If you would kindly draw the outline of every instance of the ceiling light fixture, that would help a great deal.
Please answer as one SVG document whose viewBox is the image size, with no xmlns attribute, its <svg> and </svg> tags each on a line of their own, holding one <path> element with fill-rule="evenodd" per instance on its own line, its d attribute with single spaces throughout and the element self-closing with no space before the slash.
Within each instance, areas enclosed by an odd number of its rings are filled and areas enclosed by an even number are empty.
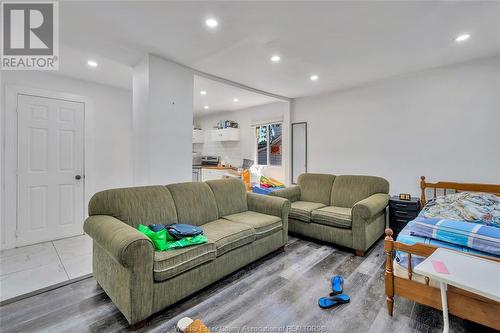
<svg viewBox="0 0 500 333">
<path fill-rule="evenodd" d="M 203 107 L 205 110 L 209 109 L 209 106 L 205 106 Z"/>
<path fill-rule="evenodd" d="M 456 42 L 463 42 L 469 39 L 470 38 L 470 34 L 462 34 L 458 36 L 455 39 Z"/>
<path fill-rule="evenodd" d="M 239 99 L 238 98 L 234 98 L 233 101 L 234 102 L 239 102 Z"/>
<path fill-rule="evenodd" d="M 274 55 L 270 58 L 272 62 L 276 62 L 275 63 L 280 61 L 281 59 L 279 55 Z"/>
<path fill-rule="evenodd" d="M 201 91 L 200 92 L 201 95 L 206 95 L 207 93 L 207 92 L 203 90 Z"/>
<path fill-rule="evenodd" d="M 319 77 L 318 75 L 311 75 L 310 78 L 311 81 L 317 81 Z"/>
<path fill-rule="evenodd" d="M 205 23 L 209 28 L 216 28 L 218 25 L 218 21 L 212 18 L 210 18 L 206 20 Z"/>
<path fill-rule="evenodd" d="M 98 66 L 98 63 L 96 61 L 92 60 L 88 60 L 87 62 L 88 66 L 92 67 L 94 68 Z"/>
</svg>

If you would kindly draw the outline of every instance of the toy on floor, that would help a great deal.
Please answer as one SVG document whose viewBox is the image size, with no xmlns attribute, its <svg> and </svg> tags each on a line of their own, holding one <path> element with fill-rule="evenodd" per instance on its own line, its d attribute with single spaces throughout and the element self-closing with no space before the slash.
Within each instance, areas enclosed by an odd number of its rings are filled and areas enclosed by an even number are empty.
<svg viewBox="0 0 500 333">
<path fill-rule="evenodd" d="M 200 319 L 198 319 L 194 320 L 188 317 L 184 317 L 179 320 L 177 324 L 178 329 L 182 332 L 189 333 L 210 333 L 210 331 Z"/>
<path fill-rule="evenodd" d="M 285 186 L 284 184 L 272 178 L 264 176 L 261 176 L 260 179 L 260 185 L 261 187 L 272 188 L 284 188 Z"/>
<path fill-rule="evenodd" d="M 341 276 L 334 276 L 331 280 L 331 284 L 332 292 L 330 293 L 330 297 L 323 297 L 318 300 L 318 305 L 324 309 L 328 309 L 342 304 L 349 303 L 350 299 L 348 295 L 343 294 L 343 285 L 344 281 Z"/>
</svg>

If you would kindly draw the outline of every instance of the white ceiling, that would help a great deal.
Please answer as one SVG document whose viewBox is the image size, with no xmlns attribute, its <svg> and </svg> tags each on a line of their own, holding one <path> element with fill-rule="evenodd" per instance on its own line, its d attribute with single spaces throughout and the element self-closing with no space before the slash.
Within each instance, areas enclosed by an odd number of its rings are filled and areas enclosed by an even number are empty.
<svg viewBox="0 0 500 333">
<path fill-rule="evenodd" d="M 383 78 L 419 70 L 461 62 L 476 58 L 500 54 L 500 2 L 465 1 L 344 1 L 319 2 L 305 1 L 247 2 L 222 2 L 108 1 L 62 1 L 60 5 L 60 39 L 64 48 L 61 53 L 61 73 L 70 75 L 130 88 L 131 84 L 129 67 L 134 65 L 147 53 L 157 54 L 202 71 L 266 91 L 289 97 L 296 97 L 347 88 Z M 66 59 L 65 49 L 81 52 L 81 56 L 102 59 L 98 72 L 90 72 L 81 58 Z M 220 26 L 214 31 L 209 31 L 203 23 L 208 16 L 216 17 Z M 454 42 L 454 37 L 463 32 L 471 33 L 471 38 L 461 45 Z M 268 59 L 276 53 L 281 56 L 282 62 L 275 64 Z M 319 80 L 313 83 L 308 79 L 312 73 L 319 74 Z"/>
<path fill-rule="evenodd" d="M 267 104 L 280 101 L 276 99 L 262 94 L 256 93 L 202 77 L 195 75 L 194 80 L 194 116 L 200 116 L 222 111 L 233 111 L 264 104 Z M 200 91 L 205 91 L 207 95 L 201 95 Z M 234 98 L 238 98 L 238 102 L 234 102 Z M 208 106 L 210 109 L 204 109 L 204 106 Z"/>
</svg>

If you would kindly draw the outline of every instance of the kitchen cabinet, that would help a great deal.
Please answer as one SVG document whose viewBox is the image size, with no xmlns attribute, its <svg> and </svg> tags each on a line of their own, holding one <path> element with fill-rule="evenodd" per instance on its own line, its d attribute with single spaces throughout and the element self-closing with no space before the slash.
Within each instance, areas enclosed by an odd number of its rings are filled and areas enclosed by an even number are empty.
<svg viewBox="0 0 500 333">
<path fill-rule="evenodd" d="M 204 141 L 204 135 L 203 130 L 194 129 L 193 131 L 192 138 L 192 143 L 203 143 Z"/>
<path fill-rule="evenodd" d="M 201 171 L 201 181 L 213 180 L 218 179 L 222 179 L 223 177 L 228 171 L 227 169 L 216 169 L 202 168 Z"/>
<path fill-rule="evenodd" d="M 211 142 L 212 141 L 239 141 L 240 139 L 240 129 L 238 128 L 227 128 L 223 129 L 217 129 L 211 130 L 210 135 Z"/>
</svg>

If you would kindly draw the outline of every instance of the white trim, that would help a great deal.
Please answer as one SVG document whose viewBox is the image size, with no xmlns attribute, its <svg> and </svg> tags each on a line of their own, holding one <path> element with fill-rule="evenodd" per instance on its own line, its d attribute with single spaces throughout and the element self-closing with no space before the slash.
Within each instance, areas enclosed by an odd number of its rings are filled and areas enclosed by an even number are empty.
<svg viewBox="0 0 500 333">
<path fill-rule="evenodd" d="M 90 196 L 89 189 L 93 187 L 93 163 L 94 165 L 93 137 L 90 133 L 92 128 L 92 107 L 89 99 L 83 96 L 62 92 L 45 90 L 41 89 L 22 86 L 5 84 L 5 121 L 3 130 L 4 136 L 3 138 L 4 146 L 2 151 L 4 164 L 3 172 L 1 176 L 3 181 L 2 196 L 3 200 L 2 207 L 1 225 L 5 228 L 4 242 L 0 243 L 0 249 L 7 249 L 15 247 L 16 243 L 17 201 L 17 101 L 17 96 L 21 94 L 84 103 L 84 177 L 83 181 L 84 191 L 84 216 L 87 216 L 87 203 Z"/>
<path fill-rule="evenodd" d="M 251 123 L 251 127 L 258 127 L 272 124 L 276 124 L 278 123 L 283 124 L 283 117 L 279 117 L 281 118 L 277 118 L 266 120 L 252 121 Z"/>
</svg>

